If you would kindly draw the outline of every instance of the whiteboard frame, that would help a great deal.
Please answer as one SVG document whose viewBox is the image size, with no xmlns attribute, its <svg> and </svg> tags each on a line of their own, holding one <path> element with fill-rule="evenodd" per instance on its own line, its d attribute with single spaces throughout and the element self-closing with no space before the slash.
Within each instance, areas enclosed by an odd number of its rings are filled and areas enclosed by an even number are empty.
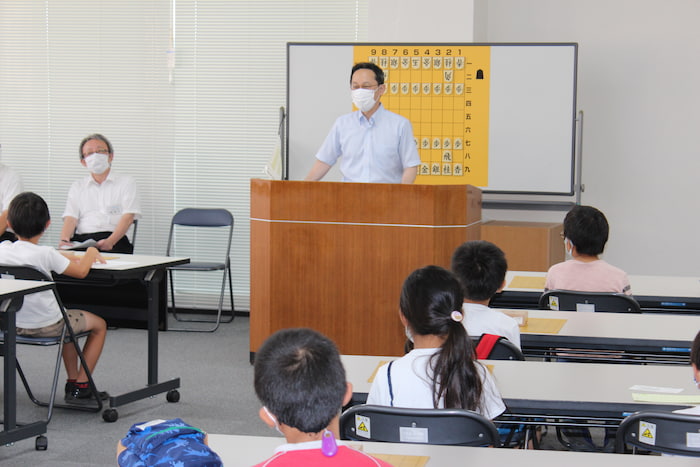
<svg viewBox="0 0 700 467">
<path fill-rule="evenodd" d="M 284 143 L 283 179 L 302 179 L 315 160 L 314 155 L 337 117 L 351 111 L 349 92 L 350 69 L 353 62 L 353 51 L 355 46 L 418 47 L 461 47 L 488 46 L 497 51 L 513 52 L 507 59 L 522 67 L 527 63 L 518 63 L 518 51 L 525 47 L 535 50 L 541 47 L 567 51 L 560 60 L 564 61 L 554 71 L 560 75 L 549 85 L 533 82 L 529 84 L 540 86 L 537 92 L 547 92 L 551 87 L 568 99 L 556 99 L 557 121 L 549 124 L 547 140 L 558 139 L 557 153 L 566 146 L 566 159 L 545 159 L 539 170 L 552 170 L 552 161 L 558 166 L 552 180 L 556 180 L 556 187 L 507 189 L 492 182 L 491 176 L 518 164 L 519 160 L 512 156 L 504 156 L 492 151 L 516 151 L 522 138 L 534 133 L 533 126 L 537 120 L 511 111 L 510 100 L 517 100 L 516 108 L 526 108 L 534 104 L 531 97 L 521 91 L 528 88 L 528 84 L 518 87 L 514 84 L 499 82 L 495 90 L 491 93 L 489 134 L 489 187 L 483 187 L 484 193 L 524 195 L 545 195 L 570 196 L 575 194 L 576 178 L 576 115 L 578 44 L 570 42 L 550 43 L 341 43 L 289 42 L 287 46 L 287 98 L 286 139 Z M 500 118 L 519 118 L 516 129 L 513 121 L 506 121 L 512 128 L 504 130 L 493 124 L 492 116 L 500 113 Z M 296 119 L 304 120 L 303 137 L 290 144 L 290 139 L 296 138 Z M 341 179 L 337 164 L 324 179 L 334 182 Z M 514 173 L 523 173 L 523 167 L 515 167 Z M 310 119 L 324 124 L 309 123 Z M 498 105 L 498 109 L 491 108 L 492 104 Z"/>
</svg>

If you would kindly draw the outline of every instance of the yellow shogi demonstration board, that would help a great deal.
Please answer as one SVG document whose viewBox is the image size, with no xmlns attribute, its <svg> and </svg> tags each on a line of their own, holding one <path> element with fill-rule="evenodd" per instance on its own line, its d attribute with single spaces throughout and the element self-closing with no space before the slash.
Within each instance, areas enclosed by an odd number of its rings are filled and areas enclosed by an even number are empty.
<svg viewBox="0 0 700 467">
<path fill-rule="evenodd" d="M 477 186 L 488 186 L 488 163 L 490 46 L 470 46 L 388 45 L 374 45 L 354 46 L 354 63 L 367 61 L 375 63 L 384 70 L 386 89 L 381 101 L 386 108 L 410 120 L 421 160 L 416 183 L 423 184 L 471 184 Z"/>
</svg>

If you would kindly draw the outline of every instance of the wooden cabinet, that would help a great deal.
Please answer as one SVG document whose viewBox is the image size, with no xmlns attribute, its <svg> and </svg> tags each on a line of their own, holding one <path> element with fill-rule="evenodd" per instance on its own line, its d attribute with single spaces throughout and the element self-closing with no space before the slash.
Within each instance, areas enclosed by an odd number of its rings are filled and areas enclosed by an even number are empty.
<svg viewBox="0 0 700 467">
<path fill-rule="evenodd" d="M 497 245 L 505 252 L 508 263 L 509 270 L 534 271 L 547 271 L 551 265 L 564 261 L 565 257 L 564 243 L 561 234 L 563 227 L 561 223 L 504 221 L 490 221 L 483 224 L 481 230 L 481 238 Z"/>
</svg>

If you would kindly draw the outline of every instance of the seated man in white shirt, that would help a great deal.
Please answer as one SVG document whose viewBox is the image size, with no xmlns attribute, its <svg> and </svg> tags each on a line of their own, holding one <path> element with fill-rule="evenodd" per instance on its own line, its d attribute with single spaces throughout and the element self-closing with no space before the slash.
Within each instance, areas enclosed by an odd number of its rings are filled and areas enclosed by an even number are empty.
<svg viewBox="0 0 700 467">
<path fill-rule="evenodd" d="M 59 247 L 71 246 L 73 242 L 81 242 L 92 239 L 97 241 L 96 247 L 101 251 L 120 253 L 133 253 L 133 246 L 126 234 L 135 219 L 140 217 L 141 211 L 138 191 L 133 177 L 117 174 L 111 171 L 111 165 L 114 156 L 112 144 L 103 136 L 98 133 L 85 137 L 80 145 L 80 161 L 91 173 L 85 177 L 73 183 L 69 191 L 65 210 L 63 214 L 64 223 L 62 228 Z"/>
<path fill-rule="evenodd" d="M 480 336 L 487 333 L 505 337 L 514 344 L 520 348 L 520 332 L 518 323 L 515 319 L 503 313 L 493 310 L 488 307 L 491 298 L 505 287 L 505 277 L 507 270 L 507 262 L 503 251 L 492 243 L 485 241 L 469 241 L 459 246 L 453 254 L 451 268 L 461 284 L 465 298 L 463 308 L 465 315 L 464 324 L 469 336 Z"/>
</svg>

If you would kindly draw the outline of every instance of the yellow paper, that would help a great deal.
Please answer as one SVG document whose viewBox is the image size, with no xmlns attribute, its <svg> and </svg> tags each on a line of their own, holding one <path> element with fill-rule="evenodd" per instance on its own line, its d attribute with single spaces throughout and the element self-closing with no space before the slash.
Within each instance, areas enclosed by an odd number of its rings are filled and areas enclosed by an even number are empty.
<svg viewBox="0 0 700 467">
<path fill-rule="evenodd" d="M 374 379 L 379 368 L 384 365 L 390 362 L 388 361 L 380 361 L 367 381 L 367 382 L 372 383 Z"/>
<path fill-rule="evenodd" d="M 426 466 L 430 456 L 397 455 L 399 454 L 371 454 L 372 456 L 382 460 L 396 467 L 422 467 Z"/>
<path fill-rule="evenodd" d="M 527 324 L 520 328 L 521 333 L 550 334 L 558 334 L 567 321 L 566 319 L 544 318 L 529 318 Z"/>
<path fill-rule="evenodd" d="M 545 285 L 546 277 L 542 276 L 514 276 L 507 288 L 535 289 L 539 290 L 543 290 Z"/>
<path fill-rule="evenodd" d="M 639 402 L 649 402 L 672 403 L 682 405 L 700 405 L 700 395 L 663 394 L 658 393 L 633 393 L 632 396 L 634 401 Z"/>
</svg>

